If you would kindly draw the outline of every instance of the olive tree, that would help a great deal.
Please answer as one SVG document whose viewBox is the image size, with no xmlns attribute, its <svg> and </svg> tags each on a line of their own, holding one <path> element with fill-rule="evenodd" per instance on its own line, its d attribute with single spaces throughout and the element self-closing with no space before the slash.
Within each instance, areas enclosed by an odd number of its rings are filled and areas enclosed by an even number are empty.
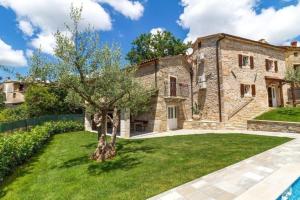
<svg viewBox="0 0 300 200">
<path fill-rule="evenodd" d="M 43 76 L 45 81 L 48 76 L 61 87 L 68 91 L 68 99 L 75 102 L 85 108 L 85 111 L 94 115 L 94 120 L 98 128 L 98 144 L 96 149 L 91 158 L 98 161 L 102 161 L 113 158 L 116 154 L 116 137 L 119 124 L 119 111 L 123 109 L 130 109 L 131 113 L 136 114 L 136 113 L 146 111 L 152 94 L 152 89 L 147 90 L 140 85 L 135 78 L 135 67 L 128 67 L 122 68 L 120 60 L 121 57 L 120 50 L 117 46 L 99 45 L 99 35 L 92 28 L 80 29 L 81 15 L 81 9 L 72 8 L 70 16 L 73 22 L 71 25 L 66 26 L 67 31 L 62 32 L 58 30 L 55 36 L 56 40 L 55 59 L 51 64 L 43 64 L 37 65 L 34 67 L 47 66 L 45 70 L 36 69 L 32 71 Z M 110 142 L 107 137 L 107 122 L 109 119 L 113 125 L 113 130 Z M 108 111 L 113 111 L 113 118 L 108 115 Z M 36 80 L 36 78 L 31 79 Z"/>
</svg>

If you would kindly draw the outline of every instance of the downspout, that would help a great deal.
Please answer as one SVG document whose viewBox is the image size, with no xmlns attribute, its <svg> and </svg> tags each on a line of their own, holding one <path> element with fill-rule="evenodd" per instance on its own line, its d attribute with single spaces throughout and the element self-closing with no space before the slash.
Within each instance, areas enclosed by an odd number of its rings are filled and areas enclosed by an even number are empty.
<svg viewBox="0 0 300 200">
<path fill-rule="evenodd" d="M 222 122 L 222 113 L 221 98 L 221 94 L 220 77 L 220 70 L 219 57 L 219 53 L 220 41 L 224 39 L 226 35 L 220 34 L 221 37 L 216 41 L 216 60 L 217 76 L 218 93 L 218 101 L 219 117 L 219 122 Z"/>
<path fill-rule="evenodd" d="M 157 89 L 157 66 L 158 68 L 157 64 L 158 66 L 157 60 L 156 58 L 155 63 L 155 89 Z"/>
<path fill-rule="evenodd" d="M 190 75 L 191 89 L 191 105 L 192 119 L 193 117 L 193 104 L 194 106 L 193 101 L 193 68 L 191 67 L 190 71 Z"/>
</svg>

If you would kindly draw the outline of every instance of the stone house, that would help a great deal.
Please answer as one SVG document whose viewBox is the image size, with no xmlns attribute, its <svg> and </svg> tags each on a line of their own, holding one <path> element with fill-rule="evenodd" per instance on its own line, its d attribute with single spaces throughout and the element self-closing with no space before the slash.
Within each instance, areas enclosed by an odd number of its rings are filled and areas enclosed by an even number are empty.
<svg viewBox="0 0 300 200">
<path fill-rule="evenodd" d="M 24 103 L 25 99 L 24 100 L 25 84 L 18 81 L 6 80 L 8 81 L 4 81 L 0 86 L 0 87 L 2 91 L 5 95 L 5 102 L 4 102 L 6 106 L 11 106 L 18 105 Z"/>
<path fill-rule="evenodd" d="M 272 107 L 284 106 L 291 103 L 291 97 L 290 83 L 284 80 L 286 67 L 300 67 L 300 49 L 295 42 L 290 47 L 271 45 L 264 40 L 256 41 L 221 33 L 198 38 L 193 45 L 193 52 L 190 56 L 181 55 L 155 59 L 146 61 L 140 64 L 136 75 L 138 80 L 147 87 L 156 87 L 157 95 L 153 97 L 150 111 L 133 117 L 129 113 L 121 115 L 121 135 L 125 132 L 129 135 L 148 132 L 161 132 L 169 130 L 185 128 L 208 129 L 246 129 L 248 120 L 266 111 Z M 295 97 L 299 97 L 296 89 Z"/>
</svg>

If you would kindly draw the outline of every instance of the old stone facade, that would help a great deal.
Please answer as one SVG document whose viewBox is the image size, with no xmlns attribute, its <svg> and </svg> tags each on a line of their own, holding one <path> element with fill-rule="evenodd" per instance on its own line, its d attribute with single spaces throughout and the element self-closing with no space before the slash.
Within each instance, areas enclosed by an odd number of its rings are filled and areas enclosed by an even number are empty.
<svg viewBox="0 0 300 200">
<path fill-rule="evenodd" d="M 190 66 L 187 62 L 185 56 L 179 55 L 180 56 L 167 57 L 148 61 L 141 64 L 137 71 L 137 79 L 146 87 L 157 88 L 157 94 L 152 99 L 151 107 L 147 113 L 132 117 L 132 125 L 131 130 L 135 132 L 143 131 L 146 132 L 161 132 L 172 129 L 183 128 L 184 121 L 193 119 L 192 118 L 191 89 L 191 70 Z M 167 123 L 172 123 L 170 117 L 171 117 L 177 120 L 171 124 Z M 139 126 L 145 125 L 144 129 Z"/>
<path fill-rule="evenodd" d="M 12 106 L 20 104 L 24 102 L 25 100 L 24 98 L 25 86 L 23 83 L 16 81 L 11 81 L 10 80 L 3 82 L 0 86 L 0 88 L 5 95 L 5 102 L 4 102 L 6 106 Z"/>
<path fill-rule="evenodd" d="M 218 34 L 199 38 L 194 45 L 194 52 L 192 56 L 194 62 L 193 69 L 195 75 L 194 80 L 194 85 L 199 87 L 194 90 L 194 94 L 193 98 L 195 103 L 198 101 L 200 112 L 200 121 L 206 121 L 206 125 L 209 121 L 222 123 L 224 128 L 233 129 L 239 128 L 246 129 L 248 119 L 251 119 L 272 107 L 285 106 L 288 101 L 288 89 L 290 85 L 286 83 L 284 79 L 287 63 L 286 56 L 287 52 L 287 48 L 268 44 L 264 42 L 254 41 L 238 37 L 225 34 Z M 186 128 L 193 127 L 195 123 L 186 123 Z M 200 80 L 204 80 L 206 84 L 204 87 Z M 289 59 L 291 63 L 295 63 L 294 60 Z"/>
<path fill-rule="evenodd" d="M 295 68 L 300 67 L 300 48 L 295 46 L 295 44 L 291 47 L 268 44 L 265 40 L 255 41 L 222 33 L 199 38 L 196 41 L 193 46 L 193 52 L 190 56 L 181 55 L 155 59 L 146 61 L 139 66 L 136 76 L 137 80 L 146 87 L 156 88 L 157 93 L 152 99 L 151 107 L 148 112 L 135 116 L 129 115 L 130 119 L 126 121 L 129 125 L 131 134 L 144 132 L 161 132 L 174 129 L 188 128 L 199 129 L 247 129 L 247 121 L 262 113 L 273 107 L 285 106 L 290 104 L 290 83 L 285 80 L 285 74 L 287 67 L 291 67 Z"/>
</svg>

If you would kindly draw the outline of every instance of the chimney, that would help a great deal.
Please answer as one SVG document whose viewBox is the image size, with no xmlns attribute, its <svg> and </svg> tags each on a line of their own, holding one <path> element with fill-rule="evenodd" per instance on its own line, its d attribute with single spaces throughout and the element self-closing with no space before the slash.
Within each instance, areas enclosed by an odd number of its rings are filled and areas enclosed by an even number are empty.
<svg viewBox="0 0 300 200">
<path fill-rule="evenodd" d="M 291 44 L 292 47 L 297 47 L 297 41 L 292 41 Z"/>
</svg>

